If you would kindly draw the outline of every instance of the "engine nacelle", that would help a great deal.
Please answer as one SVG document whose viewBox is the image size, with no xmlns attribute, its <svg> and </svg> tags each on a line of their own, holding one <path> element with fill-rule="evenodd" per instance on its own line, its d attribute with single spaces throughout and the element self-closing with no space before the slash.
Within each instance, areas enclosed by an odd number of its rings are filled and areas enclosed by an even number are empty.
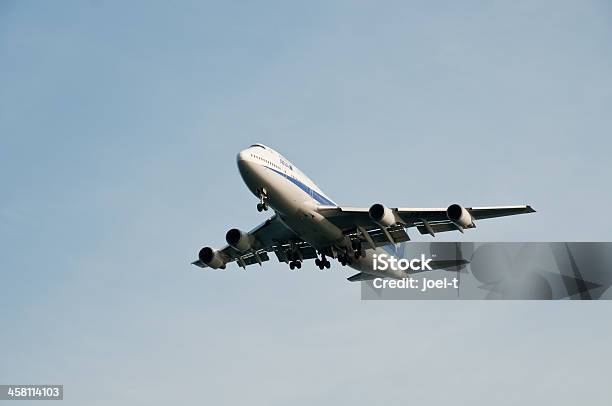
<svg viewBox="0 0 612 406">
<path fill-rule="evenodd" d="M 238 229 L 233 228 L 229 230 L 226 234 L 226 240 L 229 245 L 239 251 L 242 252 L 248 251 L 252 249 L 254 240 L 253 236 Z"/>
<path fill-rule="evenodd" d="M 205 247 L 200 250 L 199 255 L 199 259 L 211 268 L 216 269 L 225 267 L 225 262 L 219 252 L 219 251 L 213 249 L 209 247 Z"/>
<path fill-rule="evenodd" d="M 392 210 L 388 208 L 381 204 L 376 203 L 372 205 L 369 210 L 369 215 L 372 220 L 376 223 L 382 226 L 389 226 L 394 224 L 397 222 L 394 214 Z"/>
<path fill-rule="evenodd" d="M 449 220 L 458 226 L 462 228 L 467 228 L 473 225 L 473 219 L 469 212 L 464 208 L 458 204 L 452 204 L 447 208 L 446 213 Z"/>
</svg>

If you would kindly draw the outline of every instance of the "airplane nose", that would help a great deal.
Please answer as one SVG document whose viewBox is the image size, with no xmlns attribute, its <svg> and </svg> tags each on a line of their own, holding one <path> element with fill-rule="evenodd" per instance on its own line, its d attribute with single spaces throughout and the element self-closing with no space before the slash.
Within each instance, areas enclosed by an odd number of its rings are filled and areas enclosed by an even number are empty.
<svg viewBox="0 0 612 406">
<path fill-rule="evenodd" d="M 237 162 L 240 163 L 240 161 L 243 161 L 247 159 L 248 152 L 247 154 L 246 150 L 242 150 L 244 151 L 240 151 L 237 156 Z"/>
<path fill-rule="evenodd" d="M 248 155 L 249 153 L 245 150 L 242 151 L 237 154 L 237 165 L 240 172 L 243 176 L 249 172 L 250 166 L 250 162 L 248 159 Z"/>
</svg>

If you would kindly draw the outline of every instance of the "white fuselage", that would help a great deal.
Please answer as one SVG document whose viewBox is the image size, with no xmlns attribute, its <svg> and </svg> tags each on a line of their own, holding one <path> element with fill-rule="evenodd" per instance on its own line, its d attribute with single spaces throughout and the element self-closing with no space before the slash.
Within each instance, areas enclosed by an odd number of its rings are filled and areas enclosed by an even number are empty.
<svg viewBox="0 0 612 406">
<path fill-rule="evenodd" d="M 341 249 L 350 245 L 350 239 L 338 228 L 317 211 L 317 206 L 338 206 L 313 183 L 306 175 L 280 154 L 272 149 L 261 145 L 255 145 L 240 152 L 237 157 L 237 162 L 240 173 L 245 183 L 252 193 L 259 197 L 261 190 L 265 189 L 269 206 L 274 210 L 286 226 L 301 238 L 318 250 L 322 250 L 332 246 Z M 386 252 L 381 248 L 375 250 L 369 249 L 365 251 L 366 255 L 352 260 L 350 267 L 366 273 L 396 278 L 402 278 L 406 276 L 406 272 L 390 270 L 382 272 L 373 270 L 373 254 Z"/>
</svg>

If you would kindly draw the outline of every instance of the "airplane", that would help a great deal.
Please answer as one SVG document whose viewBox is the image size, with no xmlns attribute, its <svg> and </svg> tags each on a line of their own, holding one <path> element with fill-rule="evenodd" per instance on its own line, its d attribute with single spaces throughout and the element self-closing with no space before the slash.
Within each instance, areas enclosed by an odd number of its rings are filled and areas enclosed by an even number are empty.
<svg viewBox="0 0 612 406">
<path fill-rule="evenodd" d="M 321 270 L 331 268 L 330 258 L 338 260 L 342 266 L 349 266 L 359 272 L 347 279 L 353 281 L 371 280 L 379 277 L 401 279 L 408 276 L 406 271 L 398 269 L 373 270 L 373 255 L 396 252 L 400 244 L 410 240 L 406 229 L 414 227 L 422 234 L 428 234 L 434 237 L 438 232 L 457 231 L 462 232 L 475 227 L 476 220 L 536 212 L 528 205 L 485 207 L 464 207 L 458 204 L 452 204 L 446 208 L 390 208 L 378 202 L 369 207 L 354 207 L 338 205 L 288 159 L 270 147 L 257 143 L 239 152 L 237 156 L 237 164 L 241 177 L 248 188 L 259 200 L 256 207 L 259 212 L 271 209 L 275 212 L 272 217 L 248 232 L 233 227 L 226 234 L 226 246 L 218 250 L 210 247 L 204 247 L 199 251 L 198 260 L 191 263 L 202 268 L 225 269 L 227 264 L 235 261 L 242 268 L 255 264 L 261 265 L 270 259 L 268 253 L 274 252 L 279 262 L 286 262 L 291 270 L 300 269 L 304 261 L 314 258 L 316 266 Z M 461 264 L 441 260 L 432 262 L 434 269 L 443 269 Z"/>
</svg>

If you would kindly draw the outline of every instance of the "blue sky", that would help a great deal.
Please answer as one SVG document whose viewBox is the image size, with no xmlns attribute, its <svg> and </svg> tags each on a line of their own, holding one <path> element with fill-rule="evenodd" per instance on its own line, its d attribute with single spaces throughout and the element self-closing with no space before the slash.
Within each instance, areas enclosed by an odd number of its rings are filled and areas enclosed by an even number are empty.
<svg viewBox="0 0 612 406">
<path fill-rule="evenodd" d="M 443 240 L 506 241 L 609 241 L 612 218 L 609 214 L 612 87 L 611 6 L 605 1 L 432 2 L 179 2 L 42 2 L 8 0 L 0 3 L 0 223 L 1 331 L 0 383 L 64 383 L 67 404 L 164 404 L 197 400 L 217 404 L 370 404 L 374 403 L 438 405 L 454 401 L 476 405 L 520 403 L 609 404 L 610 331 L 608 303 L 360 302 L 359 287 L 344 280 L 352 273 L 336 266 L 324 274 L 308 267 L 295 273 L 272 261 L 262 270 L 201 272 L 188 265 L 202 245 L 221 245 L 230 227 L 250 228 L 265 219 L 236 172 L 235 153 L 256 141 L 280 150 L 338 203 L 367 206 L 379 201 L 391 206 L 489 205 L 531 203 L 538 214 L 488 221 L 463 236 L 439 236 Z"/>
</svg>

